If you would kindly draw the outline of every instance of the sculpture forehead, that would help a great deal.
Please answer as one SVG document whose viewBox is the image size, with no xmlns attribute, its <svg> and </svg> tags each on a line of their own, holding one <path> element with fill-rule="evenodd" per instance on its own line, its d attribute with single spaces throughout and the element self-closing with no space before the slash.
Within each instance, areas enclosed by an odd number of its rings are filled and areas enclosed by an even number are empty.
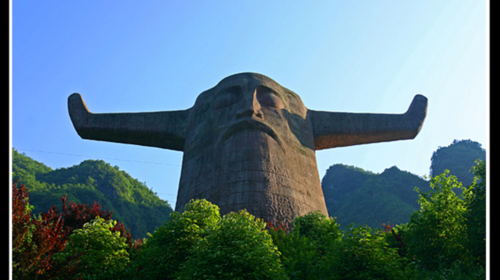
<svg viewBox="0 0 500 280">
<path fill-rule="evenodd" d="M 246 72 L 244 73 L 240 73 L 229 76 L 221 80 L 217 85 L 210 89 L 205 91 L 198 96 L 195 106 L 210 103 L 212 102 L 216 94 L 222 89 L 234 86 L 239 86 L 246 90 L 252 90 L 258 86 L 265 86 L 274 90 L 282 97 L 287 104 L 287 109 L 294 113 L 306 118 L 307 110 L 299 96 L 294 92 L 282 86 L 272 79 L 264 75 L 257 73 Z"/>
<path fill-rule="evenodd" d="M 223 88 L 223 87 L 235 85 L 246 86 L 252 86 L 263 85 L 272 88 L 276 90 L 281 90 L 282 86 L 280 85 L 272 79 L 264 75 L 256 73 L 252 73 L 246 72 L 248 73 L 240 73 L 229 76 L 221 80 L 214 88 L 215 89 Z"/>
</svg>

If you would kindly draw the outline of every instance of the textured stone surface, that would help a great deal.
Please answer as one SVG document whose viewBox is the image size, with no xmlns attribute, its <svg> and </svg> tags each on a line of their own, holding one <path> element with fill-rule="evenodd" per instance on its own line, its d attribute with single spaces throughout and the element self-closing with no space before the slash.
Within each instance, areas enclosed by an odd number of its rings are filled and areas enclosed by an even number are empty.
<svg viewBox="0 0 500 280">
<path fill-rule="evenodd" d="M 317 209 L 328 216 L 321 187 L 315 156 L 315 150 L 352 145 L 414 138 L 420 130 L 426 115 L 427 99 L 417 94 L 406 114 L 359 114 L 313 111 L 306 108 L 297 94 L 285 88 L 266 76 L 254 73 L 242 73 L 226 77 L 214 87 L 200 94 L 192 108 L 181 111 L 138 113 L 93 114 L 89 112 L 80 95 L 76 93 L 71 95 L 68 100 L 70 115 L 76 130 L 82 138 L 159 147 L 184 152 L 181 176 L 176 206 L 176 211 L 183 211 L 184 206 L 190 199 L 204 198 L 219 206 L 222 214 L 241 209 L 246 209 L 255 216 L 268 220 L 290 222 L 296 217 Z"/>
</svg>

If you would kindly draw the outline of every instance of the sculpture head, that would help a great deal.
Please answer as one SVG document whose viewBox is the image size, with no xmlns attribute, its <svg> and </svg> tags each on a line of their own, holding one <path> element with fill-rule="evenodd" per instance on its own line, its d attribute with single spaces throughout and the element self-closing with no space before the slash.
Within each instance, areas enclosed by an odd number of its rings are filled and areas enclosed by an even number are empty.
<svg viewBox="0 0 500 280">
<path fill-rule="evenodd" d="M 314 151 L 314 140 L 311 126 L 307 118 L 307 110 L 299 96 L 266 76 L 254 73 L 242 73 L 226 77 L 214 87 L 200 94 L 192 108 L 187 122 L 182 173 L 176 209 L 180 209 L 192 198 L 205 198 L 220 206 L 222 213 L 241 208 L 245 208 L 255 215 L 268 219 L 275 214 L 262 212 L 261 209 L 271 207 L 278 209 L 288 203 L 287 208 L 297 210 L 296 204 L 305 205 L 313 203 L 321 205 L 321 201 L 310 198 L 302 198 L 300 192 L 308 193 L 322 198 Z M 326 215 L 326 206 L 320 209 Z M 312 183 L 315 187 L 308 189 Z M 283 194 L 276 198 L 277 193 Z"/>
<path fill-rule="evenodd" d="M 254 73 L 240 73 L 225 78 L 212 88 L 201 93 L 192 108 L 186 110 L 143 113 L 126 113 L 94 114 L 89 112 L 80 95 L 76 93 L 69 96 L 68 103 L 71 119 L 78 133 L 82 138 L 158 147 L 184 152 L 182 168 L 176 207 L 176 211 L 183 211 L 184 205 L 192 199 L 204 198 L 219 206 L 222 214 L 246 208 L 249 212 L 260 218 L 288 223 L 298 216 L 317 210 L 328 215 L 321 187 L 315 156 L 316 150 L 345 146 L 415 138 L 422 127 L 426 115 L 427 99 L 417 94 L 405 114 L 381 114 L 324 112 L 307 109 L 298 95 L 266 76 Z"/>
<path fill-rule="evenodd" d="M 226 141 L 231 141 L 232 136 L 243 131 L 252 131 L 256 134 L 264 134 L 272 138 L 284 153 L 292 146 L 303 146 L 313 150 L 314 144 L 311 128 L 307 120 L 307 110 L 299 96 L 291 91 L 285 88 L 266 76 L 254 73 L 242 73 L 227 77 L 221 81 L 214 87 L 200 94 L 191 110 L 187 126 L 186 140 L 184 152 L 194 150 L 198 151 L 209 148 L 218 149 L 224 145 Z"/>
</svg>

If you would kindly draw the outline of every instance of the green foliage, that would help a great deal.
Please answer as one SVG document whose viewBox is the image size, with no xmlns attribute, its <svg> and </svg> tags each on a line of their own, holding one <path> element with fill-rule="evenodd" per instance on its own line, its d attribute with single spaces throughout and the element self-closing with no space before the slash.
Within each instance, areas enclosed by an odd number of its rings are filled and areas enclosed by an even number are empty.
<svg viewBox="0 0 500 280">
<path fill-rule="evenodd" d="M 340 231 L 339 226 L 334 218 L 329 218 L 324 215 L 319 211 L 313 211 L 303 216 L 297 217 L 292 223 L 293 231 L 297 232 L 302 236 L 309 237 L 319 241 L 322 238 L 327 236 L 335 239 L 340 236 Z"/>
<path fill-rule="evenodd" d="M 120 232 L 112 232 L 111 229 L 116 225 L 116 221 L 110 220 L 106 221 L 98 216 L 96 219 L 84 225 L 82 229 L 77 229 L 71 234 L 63 252 L 55 254 L 54 259 L 57 261 L 65 261 L 70 258 L 78 257 L 76 261 L 76 271 L 73 279 L 115 279 L 123 277 L 123 273 L 129 262 L 129 255 L 127 251 L 128 246 L 125 238 L 120 236 Z"/>
<path fill-rule="evenodd" d="M 298 231 L 293 231 L 287 234 L 286 230 L 270 228 L 269 233 L 273 240 L 274 245 L 277 246 L 279 252 L 281 253 L 280 258 L 287 275 L 292 280 L 311 279 L 309 280 L 319 279 L 317 264 L 320 258 L 318 251 L 317 243 L 305 236 L 301 236 Z"/>
<path fill-rule="evenodd" d="M 458 261 L 450 267 L 442 267 L 441 269 L 433 271 L 418 269 L 420 270 L 414 270 L 411 279 L 418 280 L 447 280 L 451 279 L 456 280 L 473 280 L 486 279 L 486 270 L 482 267 L 474 267 L 465 271 L 460 261 Z"/>
<path fill-rule="evenodd" d="M 91 204 L 95 201 L 99 202 L 102 207 L 114 213 L 114 219 L 121 221 L 128 227 L 135 238 L 145 237 L 147 232 L 151 232 L 165 221 L 173 210 L 167 202 L 158 198 L 154 192 L 125 172 L 120 170 L 117 166 L 113 167 L 103 161 L 91 160 L 86 160 L 75 166 L 53 170 L 41 163 L 37 162 L 13 149 L 12 154 L 12 170 L 15 174 L 13 179 L 18 179 L 23 184 L 30 189 L 31 204 L 35 207 L 34 214 L 46 211 L 53 205 L 59 205 L 61 196 L 68 195 L 68 199 L 78 203 Z"/>
<path fill-rule="evenodd" d="M 330 216 L 337 217 L 340 224 L 345 225 L 352 223 L 360 225 L 365 224 L 373 228 L 379 227 L 384 222 L 388 220 L 396 224 L 409 223 L 410 216 L 415 210 L 419 210 L 420 206 L 417 202 L 418 194 L 412 190 L 416 187 L 425 192 L 430 190 L 429 182 L 425 179 L 405 171 L 400 170 L 395 166 L 387 169 L 379 175 L 353 166 L 337 164 L 329 168 L 322 180 L 322 187 L 326 203 Z M 479 143 L 469 140 L 455 141 L 448 147 L 440 147 L 432 154 L 431 175 L 440 175 L 446 168 L 465 186 L 472 184 L 473 174 L 468 171 L 476 159 L 486 160 L 486 153 Z M 462 189 L 455 189 L 456 194 L 461 194 Z"/>
<path fill-rule="evenodd" d="M 334 214 L 343 204 L 343 200 L 348 197 L 362 185 L 368 179 L 376 177 L 375 173 L 356 167 L 342 164 L 337 164 L 330 166 L 322 180 L 322 187 L 328 209 Z"/>
<path fill-rule="evenodd" d="M 466 208 L 465 202 L 461 198 L 457 196 L 453 189 L 464 189 L 455 176 L 449 175 L 449 171 L 445 170 L 443 174 L 431 178 L 431 186 L 432 190 L 426 193 L 420 191 L 416 189 L 419 193 L 419 202 L 421 206 L 421 210 L 415 212 L 411 217 L 407 234 L 406 240 L 408 247 L 408 256 L 415 259 L 417 265 L 426 270 L 437 270 L 441 267 L 451 267 L 456 260 L 460 260 L 467 261 L 466 249 L 464 245 L 466 236 L 466 226 L 464 215 Z"/>
<path fill-rule="evenodd" d="M 211 203 L 205 199 L 200 199 L 198 200 L 191 200 L 190 203 L 185 206 L 185 210 L 182 215 L 184 218 L 189 220 L 198 227 L 201 231 L 207 229 L 214 227 L 221 219 L 219 210 L 218 206 Z"/>
<path fill-rule="evenodd" d="M 479 266 L 486 267 L 486 164 L 484 161 L 477 160 L 476 165 L 471 168 L 475 176 L 473 182 L 464 193 L 466 210 L 464 214 L 464 217 L 467 224 L 467 246 L 470 250 L 472 261 L 475 266 Z"/>
<path fill-rule="evenodd" d="M 380 174 L 371 173 L 355 167 L 338 164 L 330 167 L 322 181 L 322 186 L 328 210 L 330 216 L 337 217 L 339 224 L 346 225 L 351 223 L 360 224 L 365 224 L 373 228 L 378 227 L 384 222 L 388 220 L 396 224 L 407 223 L 412 213 L 420 207 L 417 202 L 418 194 L 413 191 L 414 186 L 424 190 L 430 189 L 428 181 L 408 172 L 400 170 L 395 166 L 387 169 Z"/>
<path fill-rule="evenodd" d="M 407 254 L 408 247 L 405 241 L 406 239 L 409 223 L 396 225 L 395 227 L 390 226 L 388 222 L 388 225 L 383 224 L 386 229 L 388 230 L 385 230 L 386 236 L 386 241 L 388 244 L 390 248 L 396 248 L 399 256 L 403 258 L 405 258 Z"/>
<path fill-rule="evenodd" d="M 136 264 L 138 270 L 137 275 L 139 279 L 175 279 L 179 271 L 181 264 L 185 262 L 192 254 L 191 250 L 199 240 L 205 238 L 209 231 L 214 228 L 221 218 L 218 206 L 212 204 L 205 199 L 192 201 L 186 205 L 185 210 L 182 214 L 174 211 L 170 216 L 170 220 L 166 221 L 163 225 L 157 228 L 152 235 L 150 235 L 142 249 L 138 254 L 138 258 Z"/>
<path fill-rule="evenodd" d="M 280 260 L 279 253 L 273 244 L 271 236 L 264 229 L 266 224 L 244 210 L 241 210 L 236 213 L 232 212 L 226 215 L 213 227 L 209 227 L 205 229 L 206 237 L 199 239 L 197 243 L 190 250 L 192 255 L 183 265 L 178 279 L 286 279 L 286 275 L 281 265 Z"/>
<path fill-rule="evenodd" d="M 403 279 L 407 278 L 409 272 L 404 269 L 404 259 L 399 256 L 396 248 L 390 248 L 386 240 L 385 233 L 374 231 L 369 226 L 359 226 L 349 225 L 345 231 L 341 239 L 334 242 L 327 252 L 325 260 L 321 262 L 320 267 L 322 274 L 321 279 Z"/>
<path fill-rule="evenodd" d="M 430 175 L 435 176 L 443 173 L 445 169 L 449 170 L 451 174 L 455 175 L 458 179 L 458 181 L 462 182 L 465 187 L 472 183 L 474 175 L 469 172 L 470 167 L 474 165 L 474 163 L 477 159 L 486 160 L 486 151 L 482 148 L 480 143 L 469 140 L 454 140 L 453 143 L 446 147 L 439 147 L 433 154 L 431 160 Z"/>
<path fill-rule="evenodd" d="M 176 212 L 172 213 L 170 219 L 154 231 L 147 240 L 139 253 L 135 266 L 137 278 L 156 279 L 263 279 L 274 278 L 283 279 L 284 272 L 279 261 L 279 254 L 272 242 L 272 238 L 264 229 L 265 223 L 259 220 L 245 211 L 227 214 L 221 219 L 218 207 L 203 199 L 192 201 L 186 205 L 185 210 L 182 214 Z"/>
<path fill-rule="evenodd" d="M 312 212 L 304 216 L 298 217 L 293 221 L 293 231 L 286 235 L 286 231 L 270 229 L 271 234 L 282 255 L 282 262 L 290 279 L 403 279 L 407 277 L 410 271 L 405 266 L 407 262 L 405 258 L 400 257 L 397 246 L 392 247 L 388 245 L 386 233 L 378 231 L 374 232 L 370 227 L 349 225 L 346 230 L 341 230 L 335 219 L 326 217 L 318 212 Z"/>
<path fill-rule="evenodd" d="M 281 253 L 281 260 L 290 279 L 321 279 L 321 271 L 318 266 L 324 260 L 328 250 L 330 250 L 335 242 L 341 238 L 342 232 L 339 225 L 334 218 L 329 218 L 317 211 L 313 211 L 303 216 L 296 218 L 292 224 L 293 230 L 287 234 L 284 230 L 271 228 L 269 231 L 275 244 Z"/>
<path fill-rule="evenodd" d="M 12 180 L 17 181 L 23 178 L 24 180 L 23 184 L 32 191 L 34 186 L 39 186 L 35 183 L 36 179 L 36 175 L 46 173 L 53 170 L 49 167 L 28 157 L 23 153 L 22 154 L 13 148 L 12 151 L 12 168 L 13 176 Z"/>
<path fill-rule="evenodd" d="M 315 242 L 318 248 L 318 253 L 321 255 L 325 254 L 328 247 L 342 236 L 342 231 L 340 230 L 340 226 L 334 218 L 328 217 L 322 214 L 318 211 L 313 211 L 308 214 L 296 218 L 292 223 L 293 227 L 293 231 L 298 233 L 300 236 L 304 236 Z"/>
</svg>

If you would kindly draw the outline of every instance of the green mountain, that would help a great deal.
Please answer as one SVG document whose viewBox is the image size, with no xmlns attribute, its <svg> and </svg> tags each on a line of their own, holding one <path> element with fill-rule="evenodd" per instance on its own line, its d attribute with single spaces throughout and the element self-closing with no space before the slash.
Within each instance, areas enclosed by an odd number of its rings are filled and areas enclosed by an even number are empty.
<svg viewBox="0 0 500 280">
<path fill-rule="evenodd" d="M 77 203 L 91 204 L 95 201 L 99 202 L 103 209 L 113 211 L 113 219 L 118 220 L 124 224 L 130 231 L 134 238 L 145 238 L 147 232 L 153 232 L 155 228 L 163 224 L 173 210 L 167 201 L 161 199 L 145 185 L 132 177 L 124 171 L 119 170 L 117 166 L 113 167 L 101 160 L 86 160 L 75 166 L 53 170 L 45 165 L 17 152 L 14 148 L 12 154 L 12 164 L 13 180 L 19 180 L 19 184 L 23 184 L 29 189 L 31 205 L 35 206 L 34 214 L 47 211 L 51 205 L 56 205 L 60 211 L 62 203 L 59 198 L 68 194 L 68 199 Z"/>
<path fill-rule="evenodd" d="M 341 164 L 336 164 L 329 168 L 322 180 L 322 186 L 329 215 L 333 217 L 337 217 L 337 221 L 343 226 L 353 223 L 358 225 L 365 224 L 373 228 L 381 228 L 383 223 L 399 224 L 409 222 L 410 215 L 420 207 L 417 202 L 418 193 L 414 191 L 415 186 L 425 192 L 430 190 L 429 181 L 409 172 L 400 170 L 395 166 L 389 168 L 378 174 L 355 167 Z M 486 153 L 479 143 L 469 140 L 454 141 L 449 147 L 440 147 L 432 154 L 431 175 L 439 175 L 446 169 L 450 170 L 450 174 L 455 176 L 466 186 L 472 183 L 473 175 L 470 171 L 476 159 L 486 160 Z"/>
<path fill-rule="evenodd" d="M 450 174 L 457 176 L 458 181 L 462 182 L 464 187 L 472 183 L 474 176 L 470 171 L 470 169 L 474 164 L 475 160 L 480 159 L 484 161 L 486 160 L 486 151 L 482 148 L 480 143 L 469 140 L 454 140 L 453 143 L 445 147 L 439 147 L 433 154 L 431 160 L 430 175 L 437 175 L 442 173 L 446 169 L 450 170 Z"/>
<path fill-rule="evenodd" d="M 411 214 L 419 207 L 417 202 L 418 193 L 414 191 L 415 186 L 424 191 L 430 190 L 429 182 L 420 177 L 405 171 L 400 170 L 395 166 L 389 168 L 378 174 L 355 167 L 341 164 L 337 164 L 330 167 L 327 171 L 322 181 L 322 186 L 329 215 L 333 217 L 337 217 L 337 221 L 343 226 L 353 223 L 358 225 L 365 224 L 373 228 L 381 228 L 383 223 L 399 224 L 408 222 Z"/>
</svg>

